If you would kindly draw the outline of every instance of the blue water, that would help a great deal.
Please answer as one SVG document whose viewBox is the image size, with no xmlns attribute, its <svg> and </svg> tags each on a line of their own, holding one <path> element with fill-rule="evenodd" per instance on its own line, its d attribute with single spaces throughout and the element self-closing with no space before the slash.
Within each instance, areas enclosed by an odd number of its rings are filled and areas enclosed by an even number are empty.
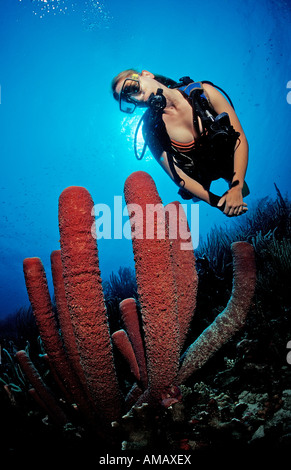
<svg viewBox="0 0 291 470">
<path fill-rule="evenodd" d="M 275 196 L 274 181 L 284 194 L 288 191 L 290 176 L 291 60 L 291 2 L 280 0 L 213 0 L 195 1 L 149 0 L 145 2 L 112 0 L 97 1 L 35 0 L 0 0 L 0 45 L 1 49 L 0 72 L 1 97 L 0 114 L 1 189 L 0 290 L 0 316 L 5 316 L 28 304 L 21 263 L 25 257 L 38 256 L 43 260 L 51 289 L 50 252 L 59 248 L 58 215 L 58 198 L 63 189 L 72 185 L 84 186 L 89 190 L 95 202 L 113 206 L 113 196 L 122 196 L 124 181 L 132 171 L 144 170 L 152 174 L 164 204 L 178 199 L 176 188 L 148 153 L 140 163 L 135 159 L 132 145 L 133 125 L 138 120 L 121 114 L 110 93 L 110 83 L 113 76 L 127 68 L 145 69 L 177 79 L 186 74 L 197 80 L 208 79 L 221 86 L 230 94 L 250 144 L 250 160 L 246 178 L 251 190 L 248 202 L 250 206 L 258 199 L 267 195 Z M 130 240 L 103 240 L 98 241 L 101 272 L 104 280 L 121 266 L 134 266 Z M 202 202 L 199 206 L 199 233 L 203 238 L 214 225 L 230 226 L 235 222 Z"/>
</svg>

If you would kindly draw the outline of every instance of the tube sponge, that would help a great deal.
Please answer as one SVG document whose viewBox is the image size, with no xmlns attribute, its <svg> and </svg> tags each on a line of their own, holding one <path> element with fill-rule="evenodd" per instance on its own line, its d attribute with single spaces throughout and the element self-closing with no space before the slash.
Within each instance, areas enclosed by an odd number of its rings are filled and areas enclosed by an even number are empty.
<svg viewBox="0 0 291 470">
<path fill-rule="evenodd" d="M 158 238 L 158 233 L 166 229 L 164 210 L 154 182 L 148 173 L 138 171 L 130 175 L 125 182 L 124 192 L 129 212 L 135 212 L 130 214 L 130 220 L 133 232 L 132 239 L 138 291 L 145 338 L 145 346 L 147 362 L 149 386 L 149 395 L 154 401 L 159 400 L 164 390 L 176 382 L 179 363 L 179 328 L 177 312 L 177 300 L 170 241 L 167 235 L 163 238 Z M 146 237 L 147 231 L 153 229 L 153 238 Z M 161 217 L 155 216 L 155 208 L 161 209 Z"/>
<path fill-rule="evenodd" d="M 145 358 L 144 347 L 140 330 L 137 308 L 136 302 L 134 298 L 127 298 L 120 302 L 119 307 L 124 324 L 135 353 L 136 359 L 139 367 L 140 375 L 140 379 L 144 389 L 146 388 L 148 383 L 146 362 Z"/>
<path fill-rule="evenodd" d="M 121 399 L 114 365 L 112 348 L 100 274 L 97 244 L 91 230 L 94 224 L 93 201 L 89 193 L 85 188 L 72 186 L 65 189 L 61 194 L 59 200 L 59 221 L 62 263 L 63 267 L 63 275 L 67 300 L 82 365 L 86 378 L 89 390 L 95 406 L 108 423 L 119 418 L 121 411 Z"/>
<path fill-rule="evenodd" d="M 177 297 L 177 302 L 179 326 L 179 334 L 180 348 L 182 350 L 196 306 L 196 300 L 198 284 L 198 277 L 196 269 L 196 260 L 191 239 L 191 235 L 187 220 L 186 214 L 182 206 L 177 200 L 165 206 L 165 210 L 168 211 L 169 217 L 174 208 L 174 214 L 176 221 L 177 228 L 175 238 L 171 238 L 172 266 L 173 266 Z M 175 223 L 175 220 L 170 223 Z"/>
<path fill-rule="evenodd" d="M 249 308 L 254 294 L 256 282 L 256 278 L 255 255 L 253 246 L 246 242 L 236 242 L 231 245 L 233 256 L 233 271 L 234 277 L 231 297 L 226 307 L 221 314 L 218 315 L 210 326 L 204 330 L 201 334 L 187 350 L 184 355 L 184 359 L 178 377 L 178 383 L 182 383 L 196 371 L 201 368 L 214 353 L 224 344 L 244 325 Z"/>
</svg>

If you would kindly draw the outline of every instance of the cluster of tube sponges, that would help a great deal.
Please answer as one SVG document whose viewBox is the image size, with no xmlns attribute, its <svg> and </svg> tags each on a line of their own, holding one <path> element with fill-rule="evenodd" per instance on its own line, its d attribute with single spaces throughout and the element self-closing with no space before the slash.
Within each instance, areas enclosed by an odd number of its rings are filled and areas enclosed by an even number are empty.
<svg viewBox="0 0 291 470">
<path fill-rule="evenodd" d="M 195 311 L 198 280 L 193 249 L 181 250 L 181 239 L 177 230 L 177 237 L 171 239 L 167 230 L 167 216 L 166 220 L 166 236 L 162 238 L 157 237 L 159 219 L 155 217 L 154 238 L 132 236 L 138 294 L 138 307 L 135 299 L 124 299 L 119 306 L 124 328 L 111 334 L 106 309 L 100 273 L 96 238 L 91 235 L 94 222 L 93 208 L 94 203 L 88 191 L 82 187 L 68 187 L 61 194 L 59 200 L 59 224 L 61 249 L 51 252 L 51 267 L 58 318 L 55 317 L 43 264 L 39 258 L 28 258 L 24 260 L 24 273 L 28 294 L 51 369 L 67 400 L 74 405 L 85 420 L 90 423 L 96 423 L 109 429 L 112 422 L 117 421 L 133 405 L 147 403 L 151 406 L 169 405 L 180 399 L 179 386 L 206 363 L 209 358 L 237 331 L 243 326 L 253 297 L 256 277 L 253 245 L 243 242 L 232 243 L 234 281 L 231 297 L 224 310 L 187 350 L 183 351 L 185 340 Z M 124 192 L 127 205 L 137 204 L 143 209 L 139 218 L 137 213 L 131 218 L 133 233 L 146 228 L 148 208 L 163 204 L 152 179 L 146 172 L 135 172 L 126 179 Z M 37 371 L 24 351 L 18 351 L 17 358 L 32 385 L 31 392 L 37 401 L 43 405 L 57 423 L 64 424 L 67 419 L 59 404 L 49 392 Z M 123 397 L 117 376 L 114 355 L 115 346 L 120 350 L 129 363 L 135 382 L 129 394 Z M 177 224 L 187 224 L 186 216 L 179 203 L 174 201 L 178 215 Z"/>
</svg>

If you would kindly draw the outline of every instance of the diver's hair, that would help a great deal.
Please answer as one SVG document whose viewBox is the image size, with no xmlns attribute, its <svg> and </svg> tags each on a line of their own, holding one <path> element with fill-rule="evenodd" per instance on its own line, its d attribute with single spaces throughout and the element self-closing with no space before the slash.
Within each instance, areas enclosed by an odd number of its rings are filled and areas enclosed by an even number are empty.
<svg viewBox="0 0 291 470">
<path fill-rule="evenodd" d="M 113 95 L 113 96 L 117 101 L 119 100 L 119 96 L 117 92 L 116 94 L 116 87 L 119 81 L 124 80 L 134 74 L 140 74 L 137 70 L 133 69 L 128 69 L 124 71 L 123 71 L 120 73 L 115 77 L 113 79 L 111 83 L 111 87 Z"/>
<path fill-rule="evenodd" d="M 116 87 L 119 81 L 124 80 L 134 74 L 136 74 L 141 75 L 139 74 L 141 73 L 134 69 L 128 69 L 124 71 L 123 71 L 113 78 L 111 85 L 113 96 L 117 101 L 119 100 L 119 96 L 116 92 Z M 154 79 L 165 86 L 169 88 L 174 88 L 178 86 L 179 86 L 179 84 L 173 80 L 169 78 L 159 74 L 154 74 Z"/>
</svg>

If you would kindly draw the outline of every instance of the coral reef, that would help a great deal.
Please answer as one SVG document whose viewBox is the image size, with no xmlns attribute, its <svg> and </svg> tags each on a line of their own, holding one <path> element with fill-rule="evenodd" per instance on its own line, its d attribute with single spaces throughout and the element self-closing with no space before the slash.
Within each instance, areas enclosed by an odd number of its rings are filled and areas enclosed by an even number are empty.
<svg viewBox="0 0 291 470">
<path fill-rule="evenodd" d="M 48 363 L 50 378 L 53 382 L 52 394 L 59 392 L 62 398 L 57 403 L 65 414 L 66 430 L 71 421 L 74 437 L 88 425 L 112 445 L 129 450 L 166 449 L 196 451 L 220 444 L 228 435 L 245 443 L 253 443 L 272 435 L 273 424 L 282 417 L 279 410 L 289 410 L 288 388 L 282 393 L 271 393 L 266 397 L 263 392 L 254 392 L 255 398 L 251 397 L 243 382 L 247 371 L 254 370 L 254 380 L 264 376 L 264 369 L 255 370 L 255 365 L 250 359 L 255 342 L 242 342 L 237 348 L 239 360 L 227 357 L 223 371 L 219 362 L 214 384 L 207 383 L 209 360 L 212 366 L 220 352 L 245 325 L 255 292 L 256 274 L 253 245 L 244 241 L 237 241 L 231 245 L 233 260 L 233 280 L 229 303 L 196 336 L 191 328 L 199 292 L 196 262 L 193 249 L 181 250 L 181 237 L 171 238 L 169 228 L 169 206 L 164 207 L 151 177 L 143 171 L 131 174 L 125 184 L 125 197 L 129 209 L 136 274 L 137 296 L 119 302 L 121 328 L 111 331 L 99 269 L 97 244 L 92 232 L 94 218 L 92 214 L 93 200 L 86 189 L 78 187 L 69 187 L 60 195 L 59 216 L 61 250 L 53 251 L 51 258 L 57 318 L 48 294 L 47 283 L 41 260 L 34 258 L 24 260 L 24 267 L 27 289 Z M 28 389 L 34 388 L 34 394 L 40 396 L 40 381 L 32 382 L 31 365 L 24 370 Z M 185 215 L 176 201 L 172 206 L 178 215 L 177 224 L 185 224 Z M 149 218 L 153 223 L 151 237 L 145 238 Z M 24 363 L 30 359 L 21 351 L 16 357 Z M 200 371 L 205 371 L 205 382 L 198 383 Z M 116 350 L 127 361 L 120 365 Z M 235 385 L 234 393 L 228 393 L 228 384 Z M 251 407 L 251 400 L 255 400 L 257 408 Z M 189 235 L 183 235 L 183 241 L 189 241 Z M 289 434 L 287 422 L 283 433 Z M 164 229 L 165 237 L 158 236 Z"/>
</svg>

